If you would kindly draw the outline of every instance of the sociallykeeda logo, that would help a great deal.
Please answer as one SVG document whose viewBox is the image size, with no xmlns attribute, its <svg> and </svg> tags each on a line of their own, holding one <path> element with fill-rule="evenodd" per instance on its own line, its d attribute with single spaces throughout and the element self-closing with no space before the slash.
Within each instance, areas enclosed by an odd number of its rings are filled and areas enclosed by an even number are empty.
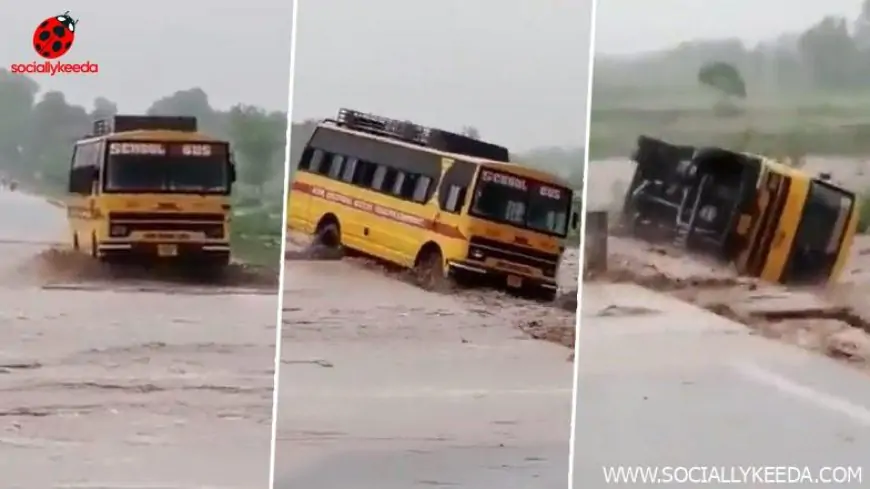
<svg viewBox="0 0 870 489">
<path fill-rule="evenodd" d="M 34 61 L 29 63 L 16 63 L 11 66 L 11 73 L 28 74 L 46 74 L 53 76 L 60 74 L 96 74 L 100 71 L 97 63 L 88 62 L 80 63 L 65 63 L 58 61 L 52 62 L 48 61 L 38 62 Z"/>
<path fill-rule="evenodd" d="M 35 61 L 27 63 L 14 63 L 11 67 L 11 73 L 28 74 L 46 74 L 53 76 L 60 74 L 95 74 L 99 72 L 99 65 L 89 61 L 82 63 L 65 63 L 58 60 L 69 52 L 73 46 L 76 36 L 77 26 L 79 21 L 71 16 L 69 10 L 62 14 L 49 17 L 39 23 L 33 33 L 31 46 L 44 61 Z"/>
</svg>

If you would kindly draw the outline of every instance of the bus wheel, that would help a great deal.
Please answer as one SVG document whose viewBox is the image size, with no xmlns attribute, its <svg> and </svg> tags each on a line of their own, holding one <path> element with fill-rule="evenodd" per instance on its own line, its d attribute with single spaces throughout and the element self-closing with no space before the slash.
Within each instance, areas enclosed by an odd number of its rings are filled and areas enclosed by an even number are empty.
<svg viewBox="0 0 870 489">
<path fill-rule="evenodd" d="M 339 259 L 343 256 L 344 252 L 341 241 L 341 233 L 339 223 L 331 219 L 325 219 L 318 225 L 310 251 L 313 258 L 326 260 Z"/>
<path fill-rule="evenodd" d="M 443 256 L 440 250 L 437 246 L 425 246 L 418 256 L 414 268 L 414 277 L 417 285 L 427 290 L 442 291 L 446 291 L 450 289 L 450 280 L 445 272 Z"/>
<path fill-rule="evenodd" d="M 316 231 L 314 240 L 317 245 L 328 248 L 337 248 L 341 246 L 341 241 L 340 230 L 338 224 L 331 220 L 325 220 L 321 222 Z"/>
</svg>

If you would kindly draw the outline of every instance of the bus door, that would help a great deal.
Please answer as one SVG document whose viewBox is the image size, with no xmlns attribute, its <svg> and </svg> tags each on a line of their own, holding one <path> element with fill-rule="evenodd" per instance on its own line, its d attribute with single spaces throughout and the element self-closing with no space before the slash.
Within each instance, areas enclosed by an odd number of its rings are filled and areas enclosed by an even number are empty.
<svg viewBox="0 0 870 489">
<path fill-rule="evenodd" d="M 761 179 L 758 185 L 755 199 L 749 213 L 743 216 L 741 226 L 747 226 L 749 235 L 746 246 L 740 254 L 737 261 L 737 269 L 740 274 L 755 277 L 760 277 L 765 267 L 771 247 L 775 245 L 779 223 L 779 217 L 782 213 L 787 202 L 791 183 L 791 177 L 773 170 L 765 166 L 762 171 Z"/>
</svg>

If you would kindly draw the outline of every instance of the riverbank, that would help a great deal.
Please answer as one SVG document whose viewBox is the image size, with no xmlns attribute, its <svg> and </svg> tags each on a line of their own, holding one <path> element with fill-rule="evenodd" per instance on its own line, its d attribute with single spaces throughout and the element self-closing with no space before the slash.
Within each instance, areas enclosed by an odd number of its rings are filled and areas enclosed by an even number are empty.
<svg viewBox="0 0 870 489">
<path fill-rule="evenodd" d="M 870 154 L 870 104 L 863 100 L 853 106 L 840 101 L 810 105 L 748 107 L 737 113 L 718 113 L 712 105 L 685 106 L 676 108 L 647 105 L 628 106 L 620 105 L 592 107 L 591 119 L 590 154 L 592 158 L 625 157 L 631 153 L 638 135 L 645 134 L 686 144 L 721 146 L 739 150 L 767 154 L 797 156 L 809 154 L 819 154 L 845 156 L 858 156 Z"/>
</svg>

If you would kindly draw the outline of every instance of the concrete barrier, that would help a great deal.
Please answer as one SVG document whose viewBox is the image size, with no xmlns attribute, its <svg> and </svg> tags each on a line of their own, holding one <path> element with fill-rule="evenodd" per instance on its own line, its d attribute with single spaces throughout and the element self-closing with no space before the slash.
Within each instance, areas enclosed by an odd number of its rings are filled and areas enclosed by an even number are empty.
<svg viewBox="0 0 870 489">
<path fill-rule="evenodd" d="M 584 255 L 583 272 L 584 278 L 605 272 L 607 268 L 608 246 L 607 247 L 609 222 L 607 211 L 587 211 L 585 214 L 586 221 L 585 226 Z"/>
</svg>

